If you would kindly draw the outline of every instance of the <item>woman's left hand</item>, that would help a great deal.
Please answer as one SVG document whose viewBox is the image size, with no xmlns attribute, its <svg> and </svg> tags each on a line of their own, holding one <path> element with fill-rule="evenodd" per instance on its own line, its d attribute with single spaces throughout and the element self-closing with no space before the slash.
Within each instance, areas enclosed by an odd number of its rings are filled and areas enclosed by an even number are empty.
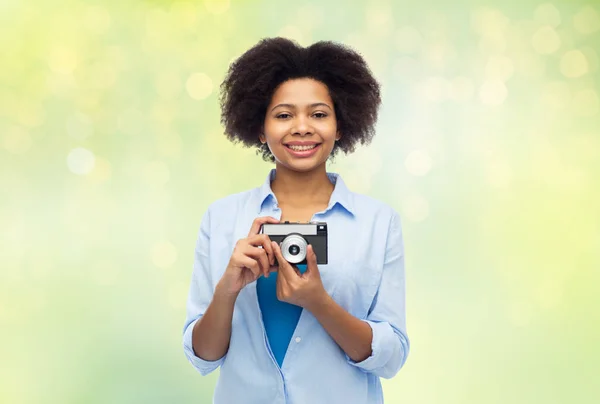
<svg viewBox="0 0 600 404">
<path fill-rule="evenodd" d="M 316 256 L 311 245 L 307 246 L 307 269 L 303 274 L 294 266 L 285 260 L 282 254 L 279 246 L 276 242 L 272 242 L 274 253 L 278 263 L 278 272 L 276 290 L 278 300 L 302 307 L 309 310 L 324 301 L 328 296 L 322 282 L 317 264 Z"/>
</svg>

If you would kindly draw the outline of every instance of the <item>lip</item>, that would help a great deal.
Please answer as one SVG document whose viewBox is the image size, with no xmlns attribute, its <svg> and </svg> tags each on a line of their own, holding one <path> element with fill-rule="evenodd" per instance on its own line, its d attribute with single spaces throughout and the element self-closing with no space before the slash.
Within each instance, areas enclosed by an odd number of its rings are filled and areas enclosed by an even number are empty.
<svg viewBox="0 0 600 404">
<path fill-rule="evenodd" d="M 284 145 L 286 150 L 292 155 L 296 157 L 304 158 L 309 157 L 313 155 L 320 149 L 321 145 L 320 143 L 307 143 L 309 142 L 304 143 L 292 142 L 291 145 L 310 145 L 317 144 L 317 146 L 312 149 L 304 151 L 297 151 L 293 150 L 286 145 Z"/>
<path fill-rule="evenodd" d="M 309 141 L 301 142 L 303 141 L 292 141 L 284 144 L 287 146 L 287 145 L 302 146 L 306 146 L 311 145 L 320 144 L 319 142 Z"/>
</svg>

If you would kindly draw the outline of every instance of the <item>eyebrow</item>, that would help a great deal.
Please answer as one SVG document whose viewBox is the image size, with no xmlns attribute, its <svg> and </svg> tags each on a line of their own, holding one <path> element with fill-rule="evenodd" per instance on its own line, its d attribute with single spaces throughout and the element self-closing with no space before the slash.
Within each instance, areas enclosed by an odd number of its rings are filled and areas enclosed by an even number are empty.
<svg viewBox="0 0 600 404">
<path fill-rule="evenodd" d="M 296 105 L 292 104 L 283 103 L 275 106 L 270 110 L 272 111 L 279 107 L 285 107 L 293 109 L 297 108 L 296 107 Z M 313 108 L 319 106 L 323 106 L 329 108 L 331 111 L 331 107 L 328 104 L 320 102 L 316 102 L 318 103 L 313 103 L 308 106 L 311 108 Z"/>
</svg>

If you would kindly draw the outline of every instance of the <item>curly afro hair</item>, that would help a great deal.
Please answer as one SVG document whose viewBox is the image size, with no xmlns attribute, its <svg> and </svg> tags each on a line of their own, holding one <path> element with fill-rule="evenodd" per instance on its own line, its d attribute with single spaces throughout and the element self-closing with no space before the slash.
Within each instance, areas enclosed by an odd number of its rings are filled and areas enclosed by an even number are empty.
<svg viewBox="0 0 600 404">
<path fill-rule="evenodd" d="M 353 152 L 357 144 L 369 144 L 374 135 L 379 107 L 381 103 L 380 87 L 361 55 L 344 45 L 328 41 L 320 41 L 305 48 L 288 39 L 278 37 L 263 39 L 232 63 L 220 88 L 221 122 L 224 126 L 226 136 L 234 143 L 240 142 L 247 147 L 256 147 L 265 161 L 275 162 L 274 157 L 266 144 L 260 143 L 259 136 L 263 127 L 267 108 L 276 89 L 283 82 L 297 78 L 311 78 L 321 82 L 327 86 L 334 105 L 338 129 L 343 136 L 336 143 L 329 158 L 334 157 L 340 149 L 346 154 Z"/>
</svg>

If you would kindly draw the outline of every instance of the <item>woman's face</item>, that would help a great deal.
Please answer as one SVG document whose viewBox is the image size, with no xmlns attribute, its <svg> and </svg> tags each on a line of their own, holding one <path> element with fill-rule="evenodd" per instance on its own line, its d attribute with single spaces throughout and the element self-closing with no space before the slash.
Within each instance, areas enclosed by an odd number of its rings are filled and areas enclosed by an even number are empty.
<svg viewBox="0 0 600 404">
<path fill-rule="evenodd" d="M 332 151 L 336 140 L 341 137 L 337 130 L 337 123 L 333 103 L 326 85 L 313 79 L 307 78 L 289 80 L 281 84 L 275 91 L 266 112 L 264 124 L 264 134 L 259 135 L 260 141 L 267 144 L 277 163 L 295 171 L 310 171 L 324 164 Z"/>
</svg>

